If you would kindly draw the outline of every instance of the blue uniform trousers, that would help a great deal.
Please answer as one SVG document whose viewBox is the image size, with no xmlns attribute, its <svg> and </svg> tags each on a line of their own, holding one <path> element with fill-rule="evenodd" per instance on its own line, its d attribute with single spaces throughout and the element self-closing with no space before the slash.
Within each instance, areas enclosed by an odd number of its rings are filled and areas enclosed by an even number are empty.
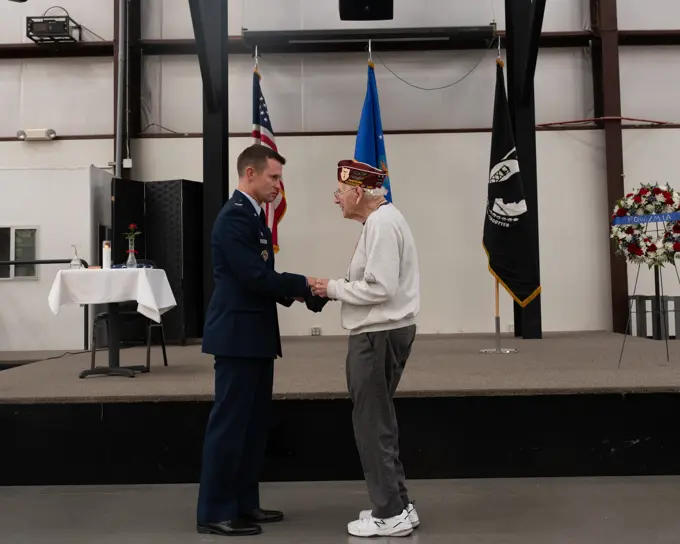
<svg viewBox="0 0 680 544">
<path fill-rule="evenodd" d="M 259 507 L 259 479 L 264 457 L 269 425 L 272 397 L 274 362 L 270 359 L 239 358 L 221 357 L 215 356 L 215 400 L 206 429 L 199 493 L 197 520 L 199 524 L 212 523 L 235 520 L 241 515 Z"/>
</svg>

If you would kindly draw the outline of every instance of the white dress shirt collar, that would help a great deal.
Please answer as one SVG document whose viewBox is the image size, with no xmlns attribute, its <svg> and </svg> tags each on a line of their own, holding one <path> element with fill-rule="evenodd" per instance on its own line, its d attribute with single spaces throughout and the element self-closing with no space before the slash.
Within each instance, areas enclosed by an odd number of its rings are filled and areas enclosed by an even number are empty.
<svg viewBox="0 0 680 544">
<path fill-rule="evenodd" d="M 237 190 L 247 197 L 247 199 L 251 202 L 254 207 L 258 217 L 260 213 L 263 212 L 262 208 L 253 197 L 244 192 L 237 189 Z"/>
</svg>

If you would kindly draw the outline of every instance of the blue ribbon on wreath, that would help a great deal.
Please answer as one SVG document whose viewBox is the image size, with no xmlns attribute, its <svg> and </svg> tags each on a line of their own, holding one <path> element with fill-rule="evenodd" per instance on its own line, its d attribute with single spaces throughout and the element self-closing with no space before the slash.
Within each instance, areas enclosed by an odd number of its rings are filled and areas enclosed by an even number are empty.
<svg viewBox="0 0 680 544">
<path fill-rule="evenodd" d="M 667 222 L 680 221 L 680 211 L 678 212 L 655 214 L 617 216 L 612 220 L 612 224 L 616 225 L 644 224 L 654 222 Z"/>
</svg>

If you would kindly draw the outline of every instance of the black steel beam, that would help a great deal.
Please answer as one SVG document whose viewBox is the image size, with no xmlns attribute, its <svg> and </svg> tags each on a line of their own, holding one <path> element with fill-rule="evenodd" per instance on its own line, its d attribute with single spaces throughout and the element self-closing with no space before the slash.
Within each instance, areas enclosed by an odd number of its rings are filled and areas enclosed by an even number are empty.
<svg viewBox="0 0 680 544">
<path fill-rule="evenodd" d="M 522 176 L 524 194 L 528 209 L 527 215 L 529 224 L 531 249 L 540 275 L 538 209 L 534 90 L 533 77 L 528 86 L 524 87 L 528 62 L 532 51 L 530 51 L 532 30 L 531 9 L 532 0 L 505 0 L 507 73 L 508 87 L 508 99 L 514 131 L 520 171 Z M 537 339 L 542 338 L 541 296 L 539 295 L 523 309 L 513 301 L 515 336 L 521 336 L 526 339 Z"/>
<path fill-rule="evenodd" d="M 141 13 L 141 0 L 128 0 L 128 23 L 129 27 L 128 32 L 128 77 L 127 110 L 126 138 L 130 138 L 142 131 L 142 105 L 141 101 L 142 89 L 142 66 L 141 29 L 142 18 Z M 129 147 L 128 145 L 126 157 L 129 157 Z"/>
<path fill-rule="evenodd" d="M 680 29 L 670 29 L 666 30 L 618 30 L 618 44 L 622 46 L 657 46 L 680 45 Z"/>
<path fill-rule="evenodd" d="M 606 120 L 604 120 L 606 177 L 607 189 L 607 207 L 603 214 L 609 228 L 609 218 L 615 201 L 621 198 L 625 194 L 622 141 L 622 125 L 619 119 L 621 115 L 621 101 L 619 69 L 619 33 L 617 29 L 617 9 L 616 0 L 591 0 L 591 11 L 595 16 L 591 22 L 598 39 L 593 49 L 600 49 L 600 72 L 597 76 L 602 92 L 602 113 Z M 626 261 L 615 255 L 614 245 L 610 243 L 610 280 L 613 327 L 614 332 L 625 333 L 629 309 L 628 304 L 628 282 Z"/>
<path fill-rule="evenodd" d="M 602 46 L 599 33 L 599 22 L 598 5 L 596 0 L 590 0 L 590 10 L 591 26 L 593 34 L 593 38 L 590 49 L 591 53 L 591 65 L 593 89 L 593 117 L 599 119 L 604 116 L 603 96 L 604 92 L 603 88 L 602 69 Z M 604 128 L 602 120 L 595 123 L 598 128 Z"/>
<path fill-rule="evenodd" d="M 197 38 L 199 61 L 203 83 L 203 164 L 202 271 L 204 302 L 204 314 L 207 309 L 214 288 L 211 249 L 211 236 L 214 222 L 219 212 L 229 195 L 229 139 L 228 106 L 228 18 L 226 1 L 219 2 L 212 0 L 189 0 L 194 31 Z"/>
<path fill-rule="evenodd" d="M 119 27 L 121 23 L 120 16 L 120 6 L 118 0 L 110 0 L 113 8 L 113 62 L 111 68 L 113 71 L 113 128 L 114 135 L 112 149 L 113 149 L 112 156 L 116 157 L 116 145 L 118 108 L 118 80 L 119 76 L 118 63 L 119 53 L 121 45 L 119 39 Z"/>
<path fill-rule="evenodd" d="M 304 31 L 293 33 L 268 32 L 264 33 L 246 32 L 249 42 L 238 36 L 229 36 L 228 45 L 229 54 L 245 54 L 252 55 L 254 47 L 253 40 L 265 38 L 259 46 L 260 51 L 271 54 L 340 53 L 365 52 L 369 34 L 365 31 L 361 31 L 360 38 L 353 37 L 354 41 L 337 41 L 331 42 L 309 41 L 312 35 Z M 466 50 L 487 48 L 492 37 L 486 32 L 490 27 L 474 27 L 480 30 L 479 34 L 465 33 L 451 39 L 443 39 L 423 41 L 396 39 L 397 34 L 392 34 L 392 41 L 374 41 L 374 50 L 383 52 L 394 51 L 418 52 L 436 50 Z M 164 39 L 162 40 L 141 40 L 142 48 L 145 55 L 197 55 L 196 40 L 184 39 Z M 563 47 L 583 47 L 588 46 L 592 37 L 590 31 L 542 32 L 539 46 L 548 48 Z M 314 37 L 319 40 L 338 39 L 337 34 L 330 34 L 326 31 L 315 31 Z M 505 31 L 498 31 L 495 36 L 505 37 Z M 281 33 L 286 35 L 285 41 L 280 37 Z M 415 29 L 422 33 L 422 29 Z"/>
<path fill-rule="evenodd" d="M 114 53 L 114 45 L 112 41 L 94 41 L 92 42 L 69 43 L 59 44 L 44 44 L 40 45 L 32 43 L 8 44 L 0 44 L 0 59 L 6 60 L 11 59 L 57 58 L 80 57 L 112 57 Z"/>
<path fill-rule="evenodd" d="M 0 44 L 0 59 L 20 59 L 62 57 L 113 57 L 113 41 L 98 41 L 72 44 L 48 45 L 38 45 L 30 43 L 10 44 Z M 417 51 L 483 49 L 487 46 L 487 39 L 469 39 L 431 42 L 423 41 L 409 41 L 385 43 L 376 42 L 377 51 Z M 680 29 L 668 30 L 633 30 L 619 31 L 619 45 L 624 46 L 655 46 L 680 45 Z M 353 42 L 340 42 L 336 43 L 292 43 L 280 44 L 266 51 L 271 54 L 288 53 L 292 54 L 309 53 L 344 53 L 365 51 L 365 43 Z M 197 55 L 196 41 L 191 39 L 139 40 L 144 55 Z M 562 32 L 541 32 L 539 43 L 541 48 L 588 47 L 594 36 L 590 31 L 566 31 Z M 252 48 L 239 36 L 230 36 L 228 42 L 229 54 L 252 54 Z M 496 35 L 505 40 L 506 31 L 498 31 Z"/>
<path fill-rule="evenodd" d="M 530 11 L 530 35 L 528 43 L 527 58 L 527 62 L 524 75 L 522 82 L 522 97 L 524 100 L 525 94 L 528 90 L 533 88 L 535 72 L 540 44 L 540 40 L 545 10 L 546 0 L 532 0 Z"/>
</svg>

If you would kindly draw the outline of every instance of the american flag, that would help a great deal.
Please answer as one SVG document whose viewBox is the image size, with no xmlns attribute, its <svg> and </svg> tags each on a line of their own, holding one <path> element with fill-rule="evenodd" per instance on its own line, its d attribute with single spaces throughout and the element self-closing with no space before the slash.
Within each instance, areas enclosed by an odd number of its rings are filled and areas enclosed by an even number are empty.
<svg viewBox="0 0 680 544">
<path fill-rule="evenodd" d="M 266 103 L 260 84 L 261 77 L 257 68 L 255 68 L 253 76 L 253 122 L 252 135 L 255 143 L 264 145 L 276 151 L 278 151 L 275 141 L 275 137 Z M 278 235 L 278 224 L 285 214 L 287 207 L 285 192 L 283 182 L 281 182 L 281 190 L 275 200 L 271 203 L 267 203 L 264 207 L 267 223 L 272 233 L 272 239 L 275 253 L 279 252 Z"/>
</svg>

